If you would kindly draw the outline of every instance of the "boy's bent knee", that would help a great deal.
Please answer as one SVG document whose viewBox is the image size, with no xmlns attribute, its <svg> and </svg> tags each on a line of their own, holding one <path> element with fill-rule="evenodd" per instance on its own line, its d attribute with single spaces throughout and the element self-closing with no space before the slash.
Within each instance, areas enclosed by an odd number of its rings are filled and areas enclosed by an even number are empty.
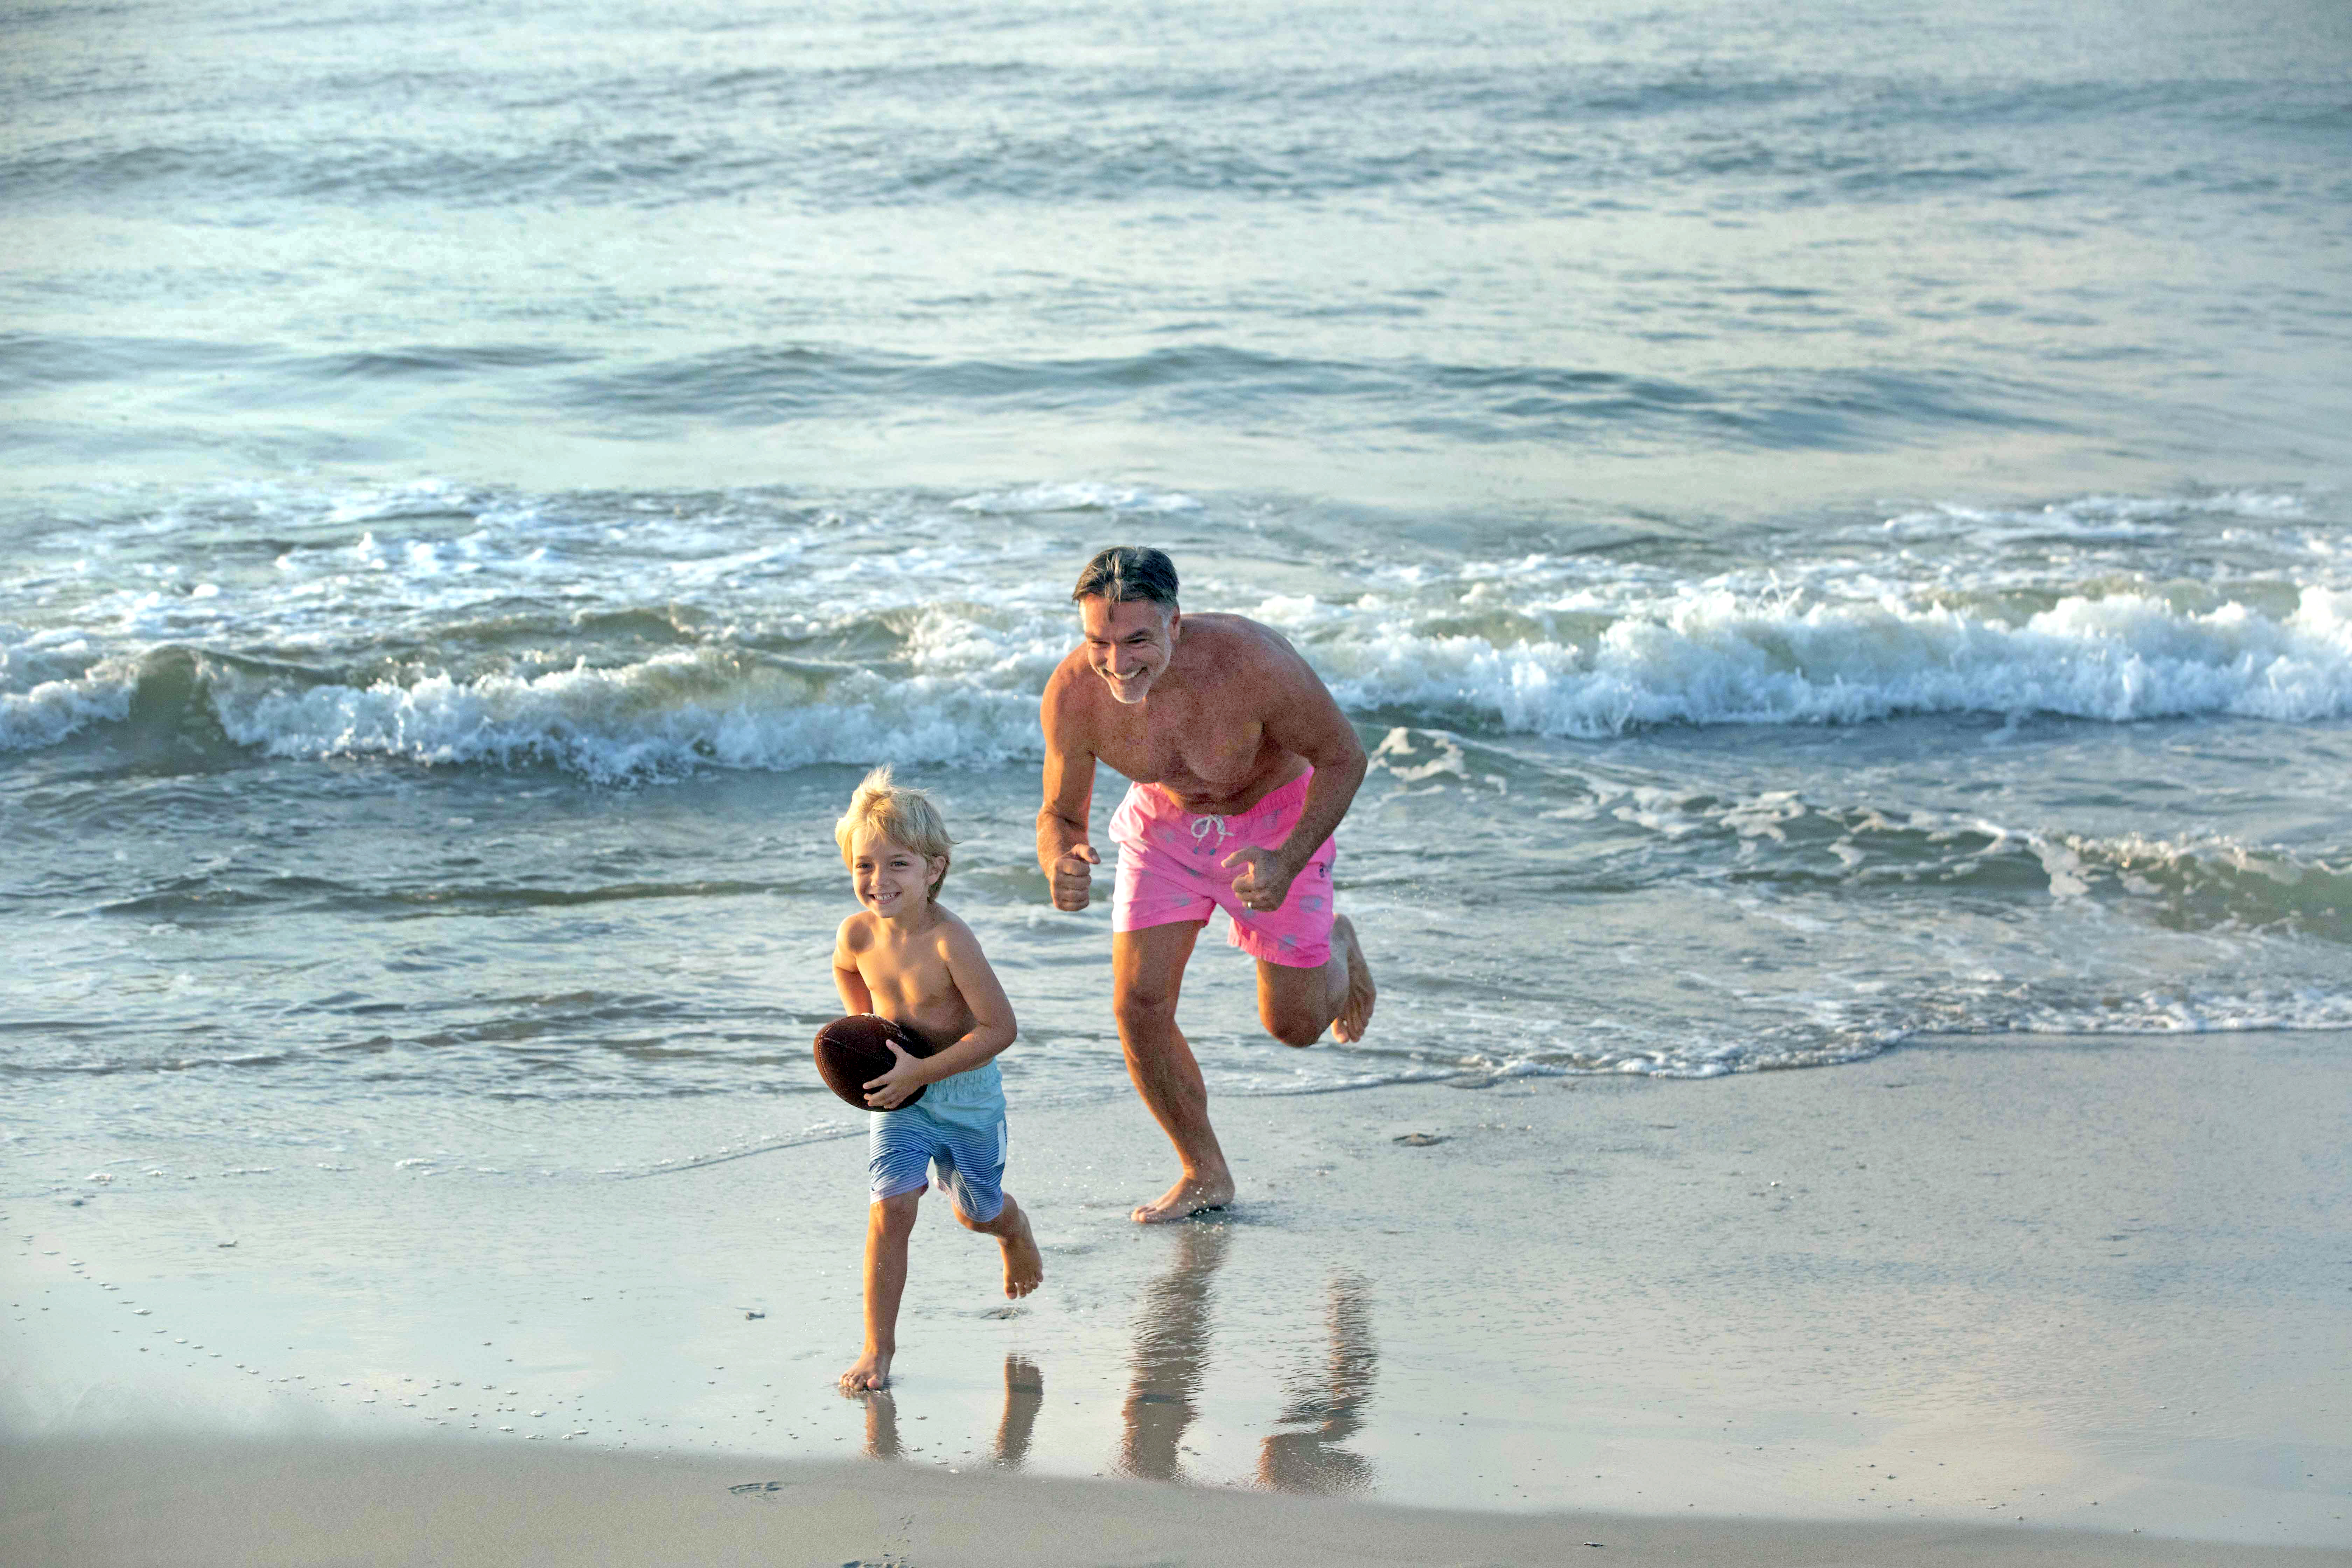
<svg viewBox="0 0 2352 1568">
<path fill-rule="evenodd" d="M 961 1206 L 952 1207 L 951 1211 L 957 1223 L 970 1230 L 982 1233 L 990 1232 L 997 1227 L 1011 1205 L 1009 1196 L 994 1215 L 985 1219 L 977 1219 L 964 1211 Z"/>
</svg>

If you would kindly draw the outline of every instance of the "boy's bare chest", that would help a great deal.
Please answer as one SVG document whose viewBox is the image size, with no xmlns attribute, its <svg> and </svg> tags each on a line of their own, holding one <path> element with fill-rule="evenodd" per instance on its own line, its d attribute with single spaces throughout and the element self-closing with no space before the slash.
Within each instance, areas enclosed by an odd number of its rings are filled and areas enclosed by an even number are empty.
<svg viewBox="0 0 2352 1568">
<path fill-rule="evenodd" d="M 885 936 L 856 955 L 862 975 L 876 993 L 910 1003 L 953 991 L 953 982 L 945 960 L 929 944 L 892 941 Z"/>
<path fill-rule="evenodd" d="M 896 943 L 884 940 L 856 954 L 857 966 L 878 1010 L 901 1022 L 916 1025 L 927 1034 L 941 1034 L 951 1039 L 969 1025 L 969 1011 L 944 956 L 928 944 Z"/>
</svg>

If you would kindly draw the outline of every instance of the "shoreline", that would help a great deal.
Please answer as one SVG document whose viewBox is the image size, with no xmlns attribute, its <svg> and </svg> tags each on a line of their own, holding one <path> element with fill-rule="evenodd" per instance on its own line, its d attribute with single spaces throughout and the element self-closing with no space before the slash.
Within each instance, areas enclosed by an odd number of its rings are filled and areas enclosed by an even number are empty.
<svg viewBox="0 0 2352 1568">
<path fill-rule="evenodd" d="M 1133 1479 L 1191 1482 L 1181 1498 L 1256 1489 L 1325 1493 L 1331 1505 L 1461 1510 L 1520 1521 L 1562 1517 L 1925 1531 L 2095 1531 L 2106 1542 L 2193 1539 L 2239 1549 L 2352 1549 L 2352 1447 L 2339 1435 L 2352 1399 L 2352 1272 L 2330 1247 L 2352 1205 L 2331 1108 L 2352 1090 L 2352 1033 L 2158 1037 L 1932 1039 L 1839 1068 L 1681 1081 L 1617 1076 L 1222 1100 L 1216 1114 L 1244 1192 L 1223 1223 L 1137 1228 L 1125 1209 L 1164 1173 L 1167 1146 L 1135 1102 L 1015 1110 L 1009 1187 L 1034 1215 L 1049 1272 L 1045 1292 L 1008 1310 L 998 1295 L 996 1248 L 934 1213 L 918 1226 L 893 1397 L 878 1408 L 840 1399 L 830 1380 L 856 1354 L 863 1152 L 849 1141 L 803 1144 L 641 1182 L 565 1183 L 381 1168 L 100 1188 L 11 1199 L 10 1305 L 0 1431 L 36 1468 L 93 1440 L 187 1473 L 199 1445 L 252 1443 L 436 1455 L 489 1475 L 514 1456 L 661 1454 L 744 1472 L 889 1453 L 905 1481 L 992 1463 L 1017 1426 L 1023 1486 Z M 147 1507 L 94 1473 L 70 1508 Z"/>
</svg>

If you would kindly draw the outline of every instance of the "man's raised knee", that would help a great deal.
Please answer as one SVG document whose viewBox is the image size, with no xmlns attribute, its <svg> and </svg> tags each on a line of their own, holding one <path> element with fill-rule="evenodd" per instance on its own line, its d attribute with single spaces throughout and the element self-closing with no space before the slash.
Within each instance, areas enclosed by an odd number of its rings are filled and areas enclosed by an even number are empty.
<svg viewBox="0 0 2352 1568">
<path fill-rule="evenodd" d="M 1328 1020 L 1317 1020 L 1311 1013 L 1276 1012 L 1262 1012 L 1261 1021 L 1267 1032 L 1276 1040 L 1294 1048 L 1302 1048 L 1316 1044 L 1328 1026 Z"/>
</svg>

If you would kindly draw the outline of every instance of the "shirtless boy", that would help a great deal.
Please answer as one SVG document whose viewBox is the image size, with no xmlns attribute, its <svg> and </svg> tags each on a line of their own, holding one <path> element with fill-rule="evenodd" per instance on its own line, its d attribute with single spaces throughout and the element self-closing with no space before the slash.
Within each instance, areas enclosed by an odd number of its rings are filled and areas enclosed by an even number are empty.
<svg viewBox="0 0 2352 1568">
<path fill-rule="evenodd" d="M 892 1044 L 893 1067 L 863 1085 L 872 1113 L 869 1141 L 870 1210 L 865 1259 L 865 1343 L 862 1356 L 838 1381 L 849 1394 L 887 1389 L 917 1206 L 935 1170 L 959 1224 L 1000 1241 L 1007 1298 L 1024 1297 L 1043 1281 L 1043 1262 L 1025 1215 L 1001 1185 L 1007 1145 L 1002 1079 L 993 1060 L 1016 1037 L 1013 1011 L 971 930 L 935 900 L 950 864 L 950 841 L 938 811 L 921 792 L 895 786 L 886 767 L 867 775 L 835 831 L 862 909 L 840 923 L 833 961 L 835 983 L 848 1013 L 876 1013 L 945 1047 L 920 1059 Z M 920 1103 L 902 1105 L 908 1095 L 928 1086 Z"/>
<path fill-rule="evenodd" d="M 1351 923 L 1332 910 L 1332 836 L 1367 772 L 1366 753 L 1321 679 L 1276 631 L 1235 614 L 1181 614 L 1173 563 L 1154 548 L 1112 547 L 1089 561 L 1075 589 L 1085 639 L 1050 676 L 1043 700 L 1045 805 L 1038 816 L 1037 849 L 1058 910 L 1085 909 L 1098 855 L 1089 841 L 1091 798 L 1097 759 L 1132 781 L 1108 827 L 1119 849 L 1113 911 L 1114 1007 L 1131 1080 L 1175 1146 L 1182 1173 L 1166 1194 L 1132 1212 L 1138 1223 L 1180 1220 L 1229 1202 L 1234 1183 L 1208 1117 L 1204 1080 L 1174 1017 L 1181 981 L 1198 933 L 1215 906 L 1233 916 L 1232 942 L 1257 961 L 1259 1017 L 1270 1035 L 1296 1047 L 1313 1044 L 1328 1027 L 1340 1041 L 1360 1039 L 1373 1010 L 1376 990 Z"/>
</svg>

